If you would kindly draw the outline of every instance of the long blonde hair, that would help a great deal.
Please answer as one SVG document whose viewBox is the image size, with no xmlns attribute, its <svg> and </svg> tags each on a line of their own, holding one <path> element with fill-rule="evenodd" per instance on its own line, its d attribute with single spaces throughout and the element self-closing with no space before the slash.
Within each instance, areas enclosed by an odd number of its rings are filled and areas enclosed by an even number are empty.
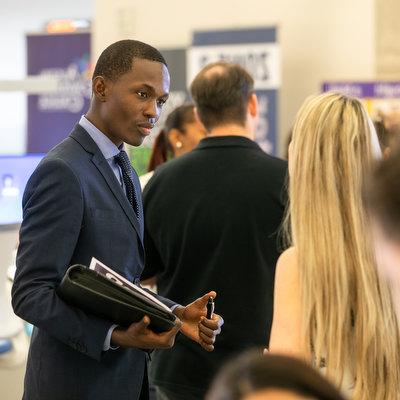
<svg viewBox="0 0 400 400">
<path fill-rule="evenodd" d="M 297 254 L 302 304 L 302 340 L 305 347 L 313 354 L 317 366 L 322 359 L 326 359 L 327 373 L 337 384 L 342 385 L 345 371 L 354 378 L 354 399 L 400 399 L 400 353 L 398 327 L 388 285 L 377 274 L 367 218 L 362 199 L 362 188 L 365 176 L 373 165 L 371 128 L 366 112 L 358 100 L 336 93 L 327 93 L 307 99 L 298 113 L 294 127 L 290 156 L 289 209 L 291 238 Z"/>
</svg>

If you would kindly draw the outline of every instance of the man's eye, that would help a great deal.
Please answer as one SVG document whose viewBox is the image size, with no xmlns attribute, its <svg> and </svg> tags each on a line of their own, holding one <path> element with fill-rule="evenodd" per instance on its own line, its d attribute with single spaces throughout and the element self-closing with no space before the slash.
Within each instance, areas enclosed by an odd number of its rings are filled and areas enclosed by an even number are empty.
<svg viewBox="0 0 400 400">
<path fill-rule="evenodd" d="M 136 93 L 140 96 L 138 97 L 144 98 L 148 98 L 148 96 L 147 92 L 141 91 L 140 91 Z"/>
</svg>

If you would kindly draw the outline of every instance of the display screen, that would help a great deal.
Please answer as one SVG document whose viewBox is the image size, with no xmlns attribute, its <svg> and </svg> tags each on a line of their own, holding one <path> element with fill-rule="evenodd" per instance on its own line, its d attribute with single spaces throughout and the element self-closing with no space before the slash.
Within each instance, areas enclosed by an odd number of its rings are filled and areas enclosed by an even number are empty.
<svg viewBox="0 0 400 400">
<path fill-rule="evenodd" d="M 17 224 L 22 221 L 22 198 L 25 187 L 30 176 L 45 154 L 25 154 L 27 155 L 12 156 L 8 155 L 4 156 L 0 156 L 0 225 Z"/>
</svg>

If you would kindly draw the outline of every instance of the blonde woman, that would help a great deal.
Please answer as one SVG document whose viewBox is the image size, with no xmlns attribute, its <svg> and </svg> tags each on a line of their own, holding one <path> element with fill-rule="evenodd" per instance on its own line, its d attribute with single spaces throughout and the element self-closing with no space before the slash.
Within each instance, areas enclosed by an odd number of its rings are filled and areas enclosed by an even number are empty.
<svg viewBox="0 0 400 400">
<path fill-rule="evenodd" d="M 374 129 L 362 105 L 358 100 L 335 93 L 327 93 L 307 99 L 301 108 L 296 119 L 289 155 L 289 191 L 290 205 L 286 226 L 293 246 L 281 255 L 276 269 L 274 315 L 270 341 L 270 351 L 287 353 L 308 359 L 355 399 L 387 400 L 400 398 L 400 355 L 398 327 L 388 287 L 377 274 L 371 240 L 368 233 L 368 224 L 361 194 L 365 176 L 370 170 L 374 161 L 374 154 L 379 147 Z"/>
</svg>

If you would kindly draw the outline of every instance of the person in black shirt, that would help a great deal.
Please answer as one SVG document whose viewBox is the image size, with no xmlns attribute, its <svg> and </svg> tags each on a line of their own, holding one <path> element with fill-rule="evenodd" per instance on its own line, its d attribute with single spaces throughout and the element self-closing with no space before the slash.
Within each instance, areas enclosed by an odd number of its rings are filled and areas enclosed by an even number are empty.
<svg viewBox="0 0 400 400">
<path fill-rule="evenodd" d="M 205 67 L 192 82 L 191 89 L 198 116 L 208 134 L 194 150 L 159 167 L 144 190 L 146 263 L 142 278 L 157 277 L 159 293 L 182 303 L 212 287 L 217 291 L 216 312 L 224 316 L 224 330 L 213 353 L 202 354 L 183 336 L 177 337 L 174 350 L 168 353 L 159 350 L 154 353 L 151 368 L 152 381 L 157 387 L 160 399 L 203 399 L 212 378 L 223 363 L 237 353 L 249 347 L 264 345 L 268 339 L 272 317 L 274 272 L 278 256 L 277 235 L 284 211 L 283 190 L 287 167 L 286 162 L 265 153 L 253 140 L 259 111 L 252 78 L 247 71 L 238 65 L 220 62 Z"/>
</svg>

